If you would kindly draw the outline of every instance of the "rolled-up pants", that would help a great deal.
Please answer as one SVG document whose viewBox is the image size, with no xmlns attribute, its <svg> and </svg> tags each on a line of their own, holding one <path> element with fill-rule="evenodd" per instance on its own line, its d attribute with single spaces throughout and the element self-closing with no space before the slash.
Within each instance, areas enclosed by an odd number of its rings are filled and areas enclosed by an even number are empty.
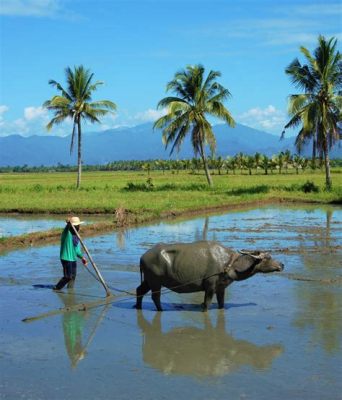
<svg viewBox="0 0 342 400">
<path fill-rule="evenodd" d="M 73 287 L 76 276 L 77 270 L 77 262 L 75 261 L 71 261 L 61 260 L 62 265 L 63 269 L 63 276 L 57 284 L 55 288 L 58 290 L 62 289 L 66 284 L 68 284 L 68 288 L 72 288 Z"/>
</svg>

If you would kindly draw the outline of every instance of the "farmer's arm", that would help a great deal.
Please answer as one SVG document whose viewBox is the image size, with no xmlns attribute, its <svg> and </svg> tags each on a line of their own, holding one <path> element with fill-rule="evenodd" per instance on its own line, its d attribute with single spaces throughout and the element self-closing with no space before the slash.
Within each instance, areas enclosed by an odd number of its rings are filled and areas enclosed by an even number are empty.
<svg viewBox="0 0 342 400">
<path fill-rule="evenodd" d="M 75 235 L 74 237 L 75 239 L 74 245 L 76 253 L 76 256 L 81 259 L 83 264 L 86 265 L 87 265 L 87 261 L 85 257 L 84 257 L 82 252 L 81 249 L 80 243 L 77 239 Z M 77 242 L 75 241 L 77 240 Z"/>
</svg>

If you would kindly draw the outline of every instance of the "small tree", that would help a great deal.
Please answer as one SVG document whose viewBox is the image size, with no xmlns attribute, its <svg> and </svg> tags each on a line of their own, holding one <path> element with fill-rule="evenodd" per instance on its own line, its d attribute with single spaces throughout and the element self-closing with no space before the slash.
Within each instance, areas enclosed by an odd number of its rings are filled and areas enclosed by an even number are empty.
<svg viewBox="0 0 342 400">
<path fill-rule="evenodd" d="M 196 65 L 194 66 L 187 66 L 185 70 L 178 71 L 172 80 L 167 84 L 167 91 L 172 91 L 176 96 L 167 97 L 161 100 L 158 104 L 158 108 L 167 108 L 167 114 L 156 121 L 154 125 L 155 128 L 162 129 L 163 141 L 166 147 L 172 142 L 171 155 L 175 149 L 179 150 L 187 134 L 191 131 L 191 141 L 195 156 L 199 154 L 202 160 L 204 169 L 209 186 L 213 185 L 212 179 L 209 171 L 207 159 L 205 151 L 205 145 L 209 144 L 212 154 L 216 146 L 216 139 L 211 125 L 207 119 L 209 115 L 220 119 L 226 122 L 231 127 L 235 126 L 235 122 L 230 113 L 225 107 L 223 102 L 230 97 L 230 92 L 217 82 L 216 79 L 221 76 L 220 71 L 210 71 L 206 77 L 203 65 Z"/>
<path fill-rule="evenodd" d="M 268 170 L 270 167 L 270 159 L 265 155 L 263 155 L 261 159 L 261 167 L 264 169 L 265 175 L 268 175 Z"/>
<path fill-rule="evenodd" d="M 339 124 L 341 120 L 342 100 L 341 92 L 342 80 L 342 56 L 337 49 L 337 41 L 334 37 L 328 40 L 322 36 L 318 36 L 318 45 L 312 54 L 304 46 L 299 49 L 306 59 L 307 63 L 302 65 L 297 58 L 287 67 L 285 71 L 290 77 L 294 85 L 304 91 L 304 93 L 291 95 L 289 99 L 289 114 L 291 118 L 289 122 L 285 125 L 285 128 L 302 126 L 297 136 L 296 141 L 297 150 L 301 151 L 302 146 L 309 140 L 313 138 L 314 144 L 319 152 L 323 154 L 325 167 L 326 179 L 326 188 L 331 190 L 332 184 L 330 166 L 329 150 L 340 138 L 341 130 Z"/>
<path fill-rule="evenodd" d="M 108 100 L 104 100 L 92 102 L 91 100 L 93 92 L 104 83 L 99 81 L 93 82 L 94 74 L 90 70 L 86 69 L 81 65 L 72 70 L 69 66 L 65 71 L 67 83 L 67 89 L 64 89 L 61 84 L 54 80 L 50 80 L 49 84 L 57 89 L 60 93 L 44 103 L 43 106 L 49 110 L 53 111 L 55 115 L 53 119 L 48 123 L 47 128 L 49 131 L 55 125 L 57 125 L 68 119 L 72 120 L 73 125 L 71 138 L 70 153 L 72 153 L 75 139 L 77 135 L 78 149 L 78 163 L 77 188 L 79 188 L 81 183 L 82 159 L 82 130 L 81 132 L 82 121 L 88 121 L 92 123 L 100 123 L 100 118 L 110 112 L 116 111 L 116 104 Z"/>
</svg>

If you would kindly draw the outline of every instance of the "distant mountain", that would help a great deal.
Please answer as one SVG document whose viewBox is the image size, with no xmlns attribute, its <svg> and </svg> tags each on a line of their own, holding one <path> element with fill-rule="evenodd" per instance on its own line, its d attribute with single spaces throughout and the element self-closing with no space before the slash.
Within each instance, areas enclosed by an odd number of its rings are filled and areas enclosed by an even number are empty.
<svg viewBox="0 0 342 400">
<path fill-rule="evenodd" d="M 134 127 L 119 128 L 90 134 L 83 135 L 83 164 L 105 164 L 112 161 L 123 160 L 169 159 L 169 149 L 165 150 L 161 140 L 161 131 L 153 131 L 152 122 Z M 76 163 L 76 150 L 71 157 L 69 151 L 70 137 L 40 136 L 23 137 L 18 134 L 0 138 L 0 166 L 21 166 L 26 164 L 32 166 L 66 164 L 72 165 Z M 237 124 L 235 128 L 231 128 L 226 125 L 217 125 L 213 127 L 217 141 L 217 151 L 216 155 L 224 157 L 238 153 L 252 154 L 259 152 L 269 156 L 289 149 L 291 153 L 295 153 L 293 137 L 280 141 L 279 137 L 268 133 Z M 189 158 L 194 157 L 190 141 L 186 139 L 180 152 L 174 154 L 172 158 Z M 342 158 L 342 149 L 337 144 L 330 156 Z M 307 154 L 311 153 L 310 146 L 307 150 Z"/>
</svg>

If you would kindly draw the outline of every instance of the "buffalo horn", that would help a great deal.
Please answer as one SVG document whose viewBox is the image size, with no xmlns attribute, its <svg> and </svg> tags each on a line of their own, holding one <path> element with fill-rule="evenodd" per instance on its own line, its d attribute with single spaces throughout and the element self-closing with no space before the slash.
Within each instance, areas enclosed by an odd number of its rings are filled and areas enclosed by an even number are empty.
<svg viewBox="0 0 342 400">
<path fill-rule="evenodd" d="M 239 253 L 243 255 L 248 255 L 254 258 L 255 259 L 260 259 L 260 260 L 264 259 L 267 255 L 267 253 L 256 251 L 240 250 Z M 254 254 L 257 253 L 259 254 Z"/>
</svg>

